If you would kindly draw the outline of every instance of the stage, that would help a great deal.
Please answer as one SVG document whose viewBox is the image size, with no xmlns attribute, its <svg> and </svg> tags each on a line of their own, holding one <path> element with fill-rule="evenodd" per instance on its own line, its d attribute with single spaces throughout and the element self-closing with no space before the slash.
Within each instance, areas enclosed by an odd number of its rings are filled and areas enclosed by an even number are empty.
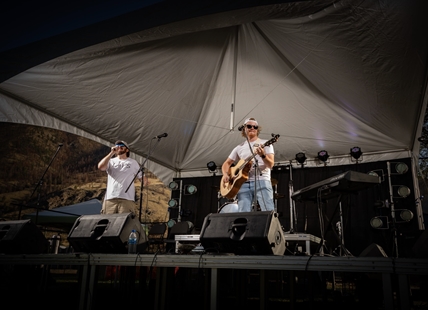
<svg viewBox="0 0 428 310">
<path fill-rule="evenodd" d="M 64 309 L 102 309 L 114 306 L 148 306 L 153 309 L 169 309 L 185 307 L 189 309 L 227 309 L 245 305 L 247 309 L 306 309 L 317 308 L 321 305 L 340 308 L 345 306 L 349 309 L 367 307 L 374 309 L 420 309 L 428 304 L 426 289 L 428 282 L 428 259 L 420 259 L 380 257 L 355 257 L 271 255 L 198 254 L 92 254 L 75 253 L 63 254 L 0 255 L 0 262 L 2 273 L 1 287 L 4 303 L 56 309 L 60 306 Z M 378 289 L 377 293 L 368 290 L 372 285 Z"/>
</svg>

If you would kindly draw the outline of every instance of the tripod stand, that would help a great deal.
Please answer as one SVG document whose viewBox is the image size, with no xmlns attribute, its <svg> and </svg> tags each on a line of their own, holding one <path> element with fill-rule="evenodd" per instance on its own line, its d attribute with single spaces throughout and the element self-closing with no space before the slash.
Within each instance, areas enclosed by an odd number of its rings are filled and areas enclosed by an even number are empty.
<svg viewBox="0 0 428 310">
<path fill-rule="evenodd" d="M 325 244 L 325 234 L 331 226 L 332 221 L 339 208 L 339 217 L 340 221 L 335 225 L 340 225 L 336 228 L 338 228 L 339 234 L 338 238 L 340 243 L 338 247 L 334 251 L 338 248 L 340 249 L 339 256 L 354 256 L 346 249 L 344 241 L 343 217 L 342 204 L 342 193 L 340 193 L 333 213 L 328 221 L 328 225 L 324 226 L 323 220 L 323 216 L 322 211 L 320 206 L 321 202 L 318 202 L 319 208 L 319 213 L 321 233 L 321 242 L 319 251 L 322 256 L 324 253 L 323 248 Z M 319 192 L 319 197 L 321 197 L 321 191 L 327 190 L 331 187 L 337 186 L 337 184 L 330 185 L 326 185 L 322 187 L 318 190 Z M 326 232 L 323 228 L 326 227 Z"/>
<path fill-rule="evenodd" d="M 339 256 L 353 256 L 346 248 L 345 246 L 344 235 L 343 218 L 342 205 L 341 201 L 338 202 L 339 206 L 339 216 L 340 222 L 339 220 L 336 224 L 337 231 L 338 229 L 340 243 L 338 247 L 337 246 L 334 252 L 339 248 Z"/>
</svg>

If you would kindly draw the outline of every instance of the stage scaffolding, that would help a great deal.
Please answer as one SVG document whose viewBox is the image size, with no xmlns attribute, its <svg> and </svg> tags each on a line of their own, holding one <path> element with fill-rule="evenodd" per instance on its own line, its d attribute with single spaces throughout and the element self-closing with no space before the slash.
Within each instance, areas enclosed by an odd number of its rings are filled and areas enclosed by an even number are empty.
<svg viewBox="0 0 428 310">
<path fill-rule="evenodd" d="M 422 278 L 426 285 L 428 276 L 428 260 L 424 259 L 395 258 L 385 257 L 356 257 L 255 255 L 243 256 L 223 254 L 189 254 L 185 255 L 175 254 L 76 254 L 11 255 L 0 255 L 0 264 L 3 274 L 28 266 L 37 266 L 42 272 L 36 274 L 42 279 L 46 279 L 46 273 L 54 269 L 76 268 L 78 275 L 78 310 L 98 309 L 93 297 L 98 295 L 95 291 L 101 276 L 100 270 L 109 266 L 119 266 L 124 269 L 128 268 L 128 276 L 127 283 L 134 285 L 136 270 L 142 268 L 148 272 L 140 276 L 139 281 L 148 285 L 152 278 L 151 270 L 157 270 L 154 280 L 156 284 L 152 301 L 153 309 L 164 309 L 171 308 L 166 303 L 170 297 L 170 291 L 171 280 L 168 284 L 168 273 L 175 272 L 179 268 L 203 272 L 205 279 L 202 284 L 205 288 L 206 295 L 204 308 L 213 310 L 220 309 L 219 302 L 219 273 L 224 271 L 237 272 L 241 270 L 257 271 L 260 286 L 258 300 L 258 309 L 265 309 L 269 296 L 264 279 L 267 271 L 293 272 L 338 274 L 361 273 L 378 276 L 381 280 L 383 299 L 383 309 L 414 309 L 412 302 L 412 291 L 409 277 L 417 276 Z M 6 277 L 2 276 L 1 285 L 2 289 L 12 289 Z M 290 286 L 289 303 L 293 304 L 293 293 L 294 289 Z M 49 290 L 47 281 L 37 280 Z M 68 298 L 75 300 L 77 296 L 64 296 L 64 300 Z M 290 305 L 290 309 L 298 307 Z M 22 281 L 28 280 L 23 277 Z"/>
</svg>

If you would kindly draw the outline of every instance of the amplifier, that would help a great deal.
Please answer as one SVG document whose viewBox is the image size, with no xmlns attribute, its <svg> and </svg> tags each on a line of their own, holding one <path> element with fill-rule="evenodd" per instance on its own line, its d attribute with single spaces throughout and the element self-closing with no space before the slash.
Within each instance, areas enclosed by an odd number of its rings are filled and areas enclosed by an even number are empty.
<svg viewBox="0 0 428 310">
<path fill-rule="evenodd" d="M 319 245 L 321 241 L 321 238 L 314 236 L 310 234 L 305 234 L 295 233 L 293 234 L 284 234 L 284 237 L 287 243 L 290 243 L 295 242 L 298 244 L 303 242 L 305 245 L 306 250 L 305 253 L 309 255 L 311 255 L 311 244 L 314 244 Z"/>
<path fill-rule="evenodd" d="M 176 241 L 185 242 L 199 242 L 200 238 L 200 235 L 198 234 L 193 234 L 191 235 L 175 235 L 175 239 Z"/>
<path fill-rule="evenodd" d="M 190 235 L 176 235 L 174 236 L 176 243 L 175 249 L 175 253 L 188 253 L 192 251 L 199 244 L 200 236 L 199 234 L 192 234 Z"/>
</svg>

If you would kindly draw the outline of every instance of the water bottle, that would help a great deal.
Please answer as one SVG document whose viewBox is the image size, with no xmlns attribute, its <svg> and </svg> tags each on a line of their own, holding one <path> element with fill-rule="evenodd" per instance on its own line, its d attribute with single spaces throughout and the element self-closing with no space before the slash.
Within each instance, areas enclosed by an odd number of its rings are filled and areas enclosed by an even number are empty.
<svg viewBox="0 0 428 310">
<path fill-rule="evenodd" d="M 133 229 L 130 234 L 128 240 L 128 254 L 136 254 L 137 252 L 137 247 L 138 239 L 137 234 L 135 229 Z"/>
</svg>

